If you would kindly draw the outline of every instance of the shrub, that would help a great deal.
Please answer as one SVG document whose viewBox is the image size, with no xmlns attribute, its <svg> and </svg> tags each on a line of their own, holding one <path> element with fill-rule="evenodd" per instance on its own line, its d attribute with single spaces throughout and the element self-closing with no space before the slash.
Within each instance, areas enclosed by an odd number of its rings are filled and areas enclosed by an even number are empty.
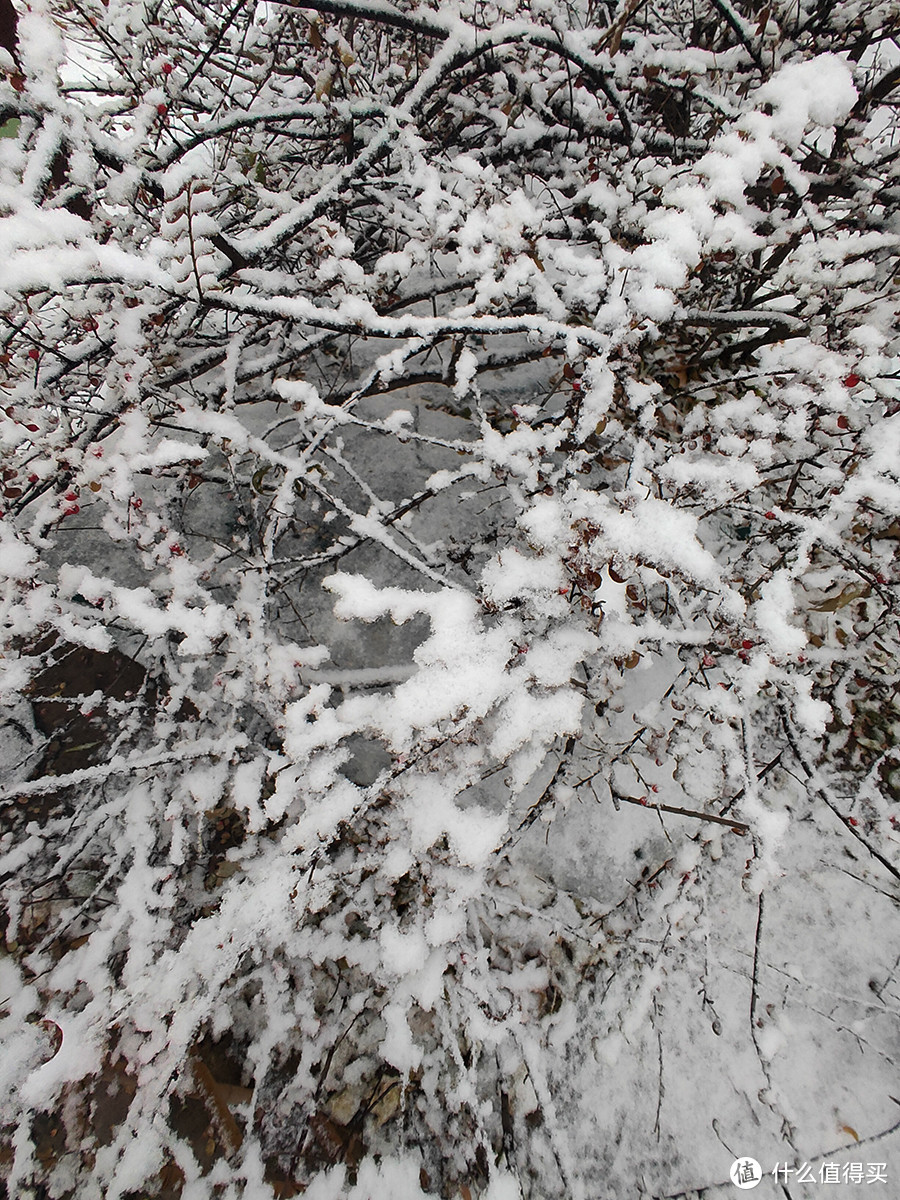
<svg viewBox="0 0 900 1200">
<path fill-rule="evenodd" d="M 794 1161 L 891 1127 L 889 1053 L 877 1049 L 890 947 L 870 934 L 896 884 L 898 423 L 896 335 L 895 4 L 753 2 L 411 4 L 334 0 L 302 5 L 39 0 L 16 12 L 4 1 L 0 131 L 3 501 L 0 528 L 6 761 L 1 845 L 7 954 L 0 960 L 6 1184 L 9 1196 L 477 1196 L 669 1195 L 727 1178 L 730 1150 Z M 829 1013 L 818 1009 L 836 961 L 849 975 Z M 845 1070 L 821 1104 L 826 1054 L 844 1055 Z M 865 1095 L 848 1089 L 869 1042 Z"/>
</svg>

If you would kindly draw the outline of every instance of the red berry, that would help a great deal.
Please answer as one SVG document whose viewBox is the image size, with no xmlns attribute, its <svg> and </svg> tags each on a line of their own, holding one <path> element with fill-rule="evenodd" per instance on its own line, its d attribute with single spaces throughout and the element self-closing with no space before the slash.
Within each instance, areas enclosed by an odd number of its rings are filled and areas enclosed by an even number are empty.
<svg viewBox="0 0 900 1200">
<path fill-rule="evenodd" d="M 168 109 L 167 104 L 161 103 L 157 105 L 157 112 L 161 117 L 167 115 Z"/>
<path fill-rule="evenodd" d="M 744 639 L 741 643 L 741 648 L 745 650 L 749 650 L 754 646 L 754 642 L 749 639 Z"/>
<path fill-rule="evenodd" d="M 80 506 L 77 504 L 70 504 L 65 508 L 63 516 L 73 515 L 77 515 L 80 511 Z"/>
<path fill-rule="evenodd" d="M 848 824 L 853 827 L 857 827 L 859 822 L 855 817 L 850 817 L 846 819 Z"/>
<path fill-rule="evenodd" d="M 139 509 L 142 507 L 142 499 L 139 497 L 133 497 L 131 503 L 134 508 Z"/>
<path fill-rule="evenodd" d="M 28 477 L 28 483 L 33 484 L 39 482 L 39 477 L 36 473 L 31 473 Z"/>
<path fill-rule="evenodd" d="M 37 348 L 33 347 L 28 350 L 28 357 L 33 360 L 36 361 L 40 358 L 40 352 Z"/>
<path fill-rule="evenodd" d="M 884 585 L 888 583 L 888 579 L 882 574 L 878 573 L 875 577 L 878 584 Z"/>
<path fill-rule="evenodd" d="M 613 113 L 607 113 L 606 118 L 608 122 L 612 122 L 615 118 Z"/>
<path fill-rule="evenodd" d="M 38 432 L 40 427 L 34 423 L 25 425 L 26 430 L 33 433 Z"/>
<path fill-rule="evenodd" d="M 860 381 L 860 377 L 855 372 L 851 372 L 843 381 L 844 385 L 849 388 L 855 387 Z"/>
<path fill-rule="evenodd" d="M 78 499 L 78 494 L 74 491 L 70 490 L 65 494 L 64 498 L 68 501 L 73 502 Z"/>
<path fill-rule="evenodd" d="M 560 586 L 558 589 L 558 594 L 562 596 L 568 595 L 569 590 L 568 586 Z"/>
<path fill-rule="evenodd" d="M 167 75 L 171 74 L 174 68 L 172 63 L 167 62 L 162 65 L 162 69 L 163 73 Z"/>
<path fill-rule="evenodd" d="M 773 510 L 767 510 L 764 515 L 767 520 L 773 520 L 777 519 L 776 514 Z"/>
</svg>

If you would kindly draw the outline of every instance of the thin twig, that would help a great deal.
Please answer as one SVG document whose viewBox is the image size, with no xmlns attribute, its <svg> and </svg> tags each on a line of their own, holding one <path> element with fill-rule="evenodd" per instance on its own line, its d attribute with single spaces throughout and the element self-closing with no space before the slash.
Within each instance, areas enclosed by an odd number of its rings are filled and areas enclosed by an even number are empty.
<svg viewBox="0 0 900 1200">
<path fill-rule="evenodd" d="M 610 790 L 614 800 L 639 806 L 644 808 L 688 817 L 702 821 L 723 825 L 732 829 L 743 836 L 750 832 L 750 826 L 744 822 L 698 811 L 660 803 L 651 803 L 645 798 L 627 796 L 611 788 Z"/>
</svg>

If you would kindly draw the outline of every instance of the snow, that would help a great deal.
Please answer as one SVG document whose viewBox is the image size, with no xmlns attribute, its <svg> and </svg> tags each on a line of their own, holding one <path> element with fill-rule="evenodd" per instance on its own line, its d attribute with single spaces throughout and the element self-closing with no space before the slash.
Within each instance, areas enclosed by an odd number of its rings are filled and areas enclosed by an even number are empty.
<svg viewBox="0 0 900 1200">
<path fill-rule="evenodd" d="M 757 100 L 772 105 L 774 111 L 770 119 L 774 134 L 792 148 L 799 144 L 810 123 L 826 128 L 836 126 L 845 120 L 857 99 L 858 95 L 848 63 L 836 55 L 824 54 L 805 61 L 785 65 L 758 90 Z"/>
<path fill-rule="evenodd" d="M 753 607 L 752 614 L 755 625 L 765 638 L 774 655 L 781 656 L 797 654 L 805 648 L 807 641 L 805 632 L 787 619 L 796 609 L 789 572 L 781 571 L 774 574 L 763 586 L 761 598 Z"/>
<path fill-rule="evenodd" d="M 623 511 L 617 511 L 602 497 L 584 512 L 599 526 L 604 551 L 631 559 L 640 559 L 670 570 L 677 570 L 704 583 L 714 584 L 719 576 L 714 559 L 699 541 L 696 517 L 652 497 L 636 500 Z"/>
<path fill-rule="evenodd" d="M 804 1193 L 794 1168 L 885 1159 L 896 1188 L 897 643 L 895 607 L 899 440 L 893 96 L 869 104 L 869 88 L 897 63 L 887 3 L 754 14 L 721 0 L 715 22 L 672 3 L 616 12 L 545 1 L 442 9 L 342 0 L 330 16 L 264 5 L 222 18 L 161 8 L 152 30 L 135 6 L 101 5 L 90 21 L 39 1 L 16 14 L 19 64 L 0 84 L 16 122 L 0 140 L 2 280 L 0 595 L 0 833 L 4 950 L 0 963 L 0 1190 L 25 1197 L 243 1197 L 671 1200 L 730 1196 L 734 1156 L 753 1155 L 766 1172 L 758 1196 Z"/>
</svg>

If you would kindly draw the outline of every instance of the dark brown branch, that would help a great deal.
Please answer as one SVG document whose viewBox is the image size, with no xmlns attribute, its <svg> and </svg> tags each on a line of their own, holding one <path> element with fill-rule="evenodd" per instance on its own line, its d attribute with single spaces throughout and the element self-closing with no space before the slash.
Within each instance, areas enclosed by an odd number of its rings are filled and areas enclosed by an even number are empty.
<svg viewBox="0 0 900 1200">
<path fill-rule="evenodd" d="M 725 19 L 728 24 L 736 34 L 741 43 L 747 51 L 756 66 L 762 71 L 764 67 L 759 52 L 751 41 L 742 22 L 728 0 L 712 0 L 713 5 Z"/>
<path fill-rule="evenodd" d="M 877 104 L 886 98 L 900 83 L 900 65 L 896 65 L 888 71 L 867 91 L 861 94 L 855 104 L 851 115 L 858 118 L 864 116 L 873 104 Z"/>
<path fill-rule="evenodd" d="M 639 806 L 644 808 L 688 817 L 706 822 L 714 823 L 726 826 L 742 836 L 750 833 L 750 826 L 740 821 L 662 803 L 651 803 L 646 798 L 627 796 L 611 789 L 611 794 L 619 801 Z"/>
</svg>

